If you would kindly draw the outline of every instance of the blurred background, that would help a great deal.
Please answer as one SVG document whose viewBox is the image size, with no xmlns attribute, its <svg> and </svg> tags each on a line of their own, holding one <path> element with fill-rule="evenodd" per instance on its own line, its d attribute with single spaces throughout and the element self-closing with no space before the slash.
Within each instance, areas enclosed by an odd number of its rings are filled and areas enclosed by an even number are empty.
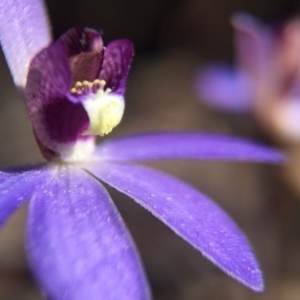
<svg viewBox="0 0 300 300">
<path fill-rule="evenodd" d="M 248 12 L 267 22 L 294 15 L 300 8 L 300 0 L 141 0 L 48 0 L 49 15 L 53 26 L 53 33 L 56 38 L 71 26 L 87 26 L 103 30 L 105 43 L 117 38 L 127 37 L 133 41 L 136 53 L 129 79 L 126 98 L 126 113 L 122 122 L 109 137 L 114 137 L 137 132 L 171 130 L 198 130 L 242 136 L 266 143 L 271 143 L 267 135 L 263 133 L 251 117 L 216 112 L 200 103 L 193 89 L 193 77 L 202 64 L 215 61 L 233 61 L 232 29 L 229 23 L 230 16 L 237 11 Z M 272 166 L 248 163 L 170 161 L 151 164 L 188 182 L 208 195 L 227 211 L 243 230 L 251 242 L 265 275 L 266 292 L 259 294 L 254 293 L 233 280 L 214 266 L 157 220 L 130 200 L 114 191 L 110 190 L 140 251 L 152 289 L 155 300 L 204 300 L 209 299 L 252 300 L 289 300 L 300 299 L 300 193 L 291 182 L 293 178 L 300 178 L 300 161 L 295 161 L 292 176 L 287 167 Z M 35 163 L 43 160 L 35 143 L 22 99 L 15 89 L 2 53 L 0 60 L 0 167 Z M 26 207 L 22 207 L 9 221 L 0 233 L 0 300 L 38 300 L 42 297 L 31 279 L 26 262 L 23 240 L 26 215 Z M 296 144 L 291 151 L 299 151 Z"/>
</svg>

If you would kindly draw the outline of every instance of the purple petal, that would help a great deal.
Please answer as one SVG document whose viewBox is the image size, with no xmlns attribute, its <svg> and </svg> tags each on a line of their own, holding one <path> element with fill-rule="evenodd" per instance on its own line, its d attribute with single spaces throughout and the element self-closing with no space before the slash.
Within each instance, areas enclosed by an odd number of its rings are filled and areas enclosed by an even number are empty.
<svg viewBox="0 0 300 300">
<path fill-rule="evenodd" d="M 68 63 L 68 59 L 66 49 L 64 43 L 61 41 L 57 41 L 41 51 L 38 55 L 35 56 L 30 65 L 26 89 L 27 103 L 29 107 L 34 105 L 38 106 L 47 104 L 57 98 L 65 98 L 71 88 L 71 72 Z"/>
<path fill-rule="evenodd" d="M 171 132 L 167 133 L 158 133 L 135 135 L 109 140 L 102 143 L 98 146 L 95 154 L 97 158 L 103 161 L 153 160 L 154 159 L 200 159 L 205 160 L 210 159 L 216 159 L 240 161 L 249 161 L 275 163 L 280 163 L 285 159 L 285 155 L 281 152 L 272 148 L 254 143 L 246 140 L 229 136 L 224 136 L 215 134 L 195 133 L 180 133 Z"/>
<path fill-rule="evenodd" d="M 29 64 L 31 60 L 39 51 L 50 43 L 51 39 L 47 16 L 44 9 L 43 1 L 35 0 L 6 0 L 0 2 L 0 39 L 3 50 L 11 72 L 16 85 L 21 87 L 25 87 Z"/>
<path fill-rule="evenodd" d="M 253 103 L 253 93 L 251 85 L 252 83 L 250 79 L 246 75 L 236 71 L 231 67 L 223 65 L 214 65 L 205 67 L 198 72 L 195 81 L 195 88 L 200 98 L 210 106 L 224 110 L 240 112 L 244 112 L 251 111 Z"/>
<path fill-rule="evenodd" d="M 259 21 L 249 15 L 241 13 L 233 15 L 232 24 L 235 30 L 235 43 L 237 52 L 237 56 L 239 67 L 241 70 L 251 76 L 254 81 L 258 76 L 262 76 L 262 72 L 268 72 L 268 65 L 270 58 L 273 54 L 272 51 L 274 39 L 273 33 L 268 28 L 261 25 Z"/>
<path fill-rule="evenodd" d="M 56 177 L 38 194 L 34 197 L 30 203 L 28 222 L 28 253 L 33 271 L 42 288 L 51 300 L 80 300 L 84 299 L 93 300 L 103 299 L 120 300 L 146 300 L 150 298 L 142 268 L 136 251 L 132 241 L 115 207 L 105 189 L 93 178 L 80 169 L 68 166 L 60 166 Z"/>
<path fill-rule="evenodd" d="M 66 100 L 58 99 L 50 104 L 45 106 L 42 111 L 43 115 L 43 121 L 44 129 L 51 140 L 57 143 L 67 143 L 74 142 L 80 139 L 84 139 L 87 137 L 82 137 L 82 133 L 87 129 L 89 124 L 89 120 L 88 116 L 81 103 L 73 103 Z"/>
<path fill-rule="evenodd" d="M 71 86 L 71 72 L 68 63 L 67 55 L 64 43 L 59 41 L 54 43 L 42 51 L 35 57 L 31 63 L 25 92 L 27 108 L 37 139 L 46 147 L 53 150 L 53 143 L 70 143 L 76 141 L 87 128 L 89 124 L 89 120 L 86 112 L 81 103 L 74 103 L 70 101 L 68 97 Z"/>
<path fill-rule="evenodd" d="M 129 40 L 125 39 L 121 39 L 110 42 L 107 46 L 105 50 L 103 64 L 98 78 L 106 81 L 106 87 L 111 88 L 113 92 L 120 94 L 124 94 L 125 90 L 126 83 L 127 77 L 133 56 L 134 52 L 133 45 Z"/>
<path fill-rule="evenodd" d="M 159 172 L 143 167 L 132 165 L 107 163 L 103 163 L 98 165 L 92 164 L 86 166 L 86 169 L 103 181 L 132 198 L 171 228 L 177 234 L 198 250 L 206 257 L 228 274 L 242 283 L 256 291 L 263 291 L 263 281 L 261 272 L 250 247 L 245 237 L 225 212 L 221 210 L 218 206 L 205 196 L 186 184 L 176 179 Z"/>
<path fill-rule="evenodd" d="M 29 200 L 32 195 L 41 188 L 41 186 L 49 180 L 53 175 L 53 170 L 44 166 L 39 167 L 25 168 L 18 168 L 0 171 L 0 225 L 4 225 L 3 224 L 11 214 L 27 200 Z"/>
</svg>

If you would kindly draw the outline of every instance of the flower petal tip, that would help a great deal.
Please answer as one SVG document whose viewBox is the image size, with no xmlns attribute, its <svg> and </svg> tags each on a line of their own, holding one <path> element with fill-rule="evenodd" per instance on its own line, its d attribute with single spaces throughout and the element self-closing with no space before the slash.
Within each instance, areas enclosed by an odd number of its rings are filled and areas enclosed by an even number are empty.
<svg viewBox="0 0 300 300">
<path fill-rule="evenodd" d="M 235 28 L 247 28 L 248 26 L 253 27 L 251 26 L 259 24 L 259 20 L 256 19 L 256 18 L 245 12 L 236 12 L 238 13 L 234 13 L 230 19 L 230 21 L 231 25 Z"/>
<path fill-rule="evenodd" d="M 244 276 L 240 278 L 235 275 L 229 274 L 230 276 L 234 278 L 238 281 L 245 286 L 249 288 L 253 291 L 257 293 L 262 293 L 265 289 L 264 280 L 263 275 L 259 267 L 256 268 L 248 271 L 250 271 L 250 272 L 249 276 Z"/>
<path fill-rule="evenodd" d="M 264 284 L 262 281 L 260 284 L 253 287 L 252 289 L 256 292 L 260 293 L 264 292 L 265 288 Z"/>
<path fill-rule="evenodd" d="M 279 150 L 271 149 L 271 151 L 269 157 L 266 161 L 267 162 L 278 164 L 284 164 L 288 163 L 288 159 L 289 161 L 287 154 Z"/>
</svg>

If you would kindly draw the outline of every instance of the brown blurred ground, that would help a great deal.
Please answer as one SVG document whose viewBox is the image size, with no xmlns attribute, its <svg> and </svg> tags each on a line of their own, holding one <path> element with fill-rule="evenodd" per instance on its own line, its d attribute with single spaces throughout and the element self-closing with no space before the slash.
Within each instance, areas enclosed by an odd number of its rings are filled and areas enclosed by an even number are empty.
<svg viewBox="0 0 300 300">
<path fill-rule="evenodd" d="M 287 12 L 298 5 L 290 1 L 240 1 L 234 0 L 214 1 L 172 1 L 168 0 L 160 1 L 91 1 L 68 1 L 48 0 L 56 36 L 72 25 L 86 25 L 104 29 L 106 41 L 118 37 L 130 37 L 136 45 L 136 57 L 128 84 L 126 113 L 122 123 L 110 136 L 117 136 L 129 133 L 159 130 L 201 130 L 240 135 L 262 140 L 261 135 L 251 120 L 215 113 L 200 105 L 192 91 L 192 77 L 199 65 L 213 59 L 230 59 L 232 55 L 231 31 L 228 20 L 232 12 L 240 9 L 249 11 L 265 19 L 269 19 L 283 11 Z M 110 190 L 129 227 L 141 253 L 156 300 L 256 299 L 289 300 L 300 299 L 300 228 L 299 224 L 300 206 L 297 198 L 281 180 L 281 171 L 280 167 L 224 162 L 196 162 L 171 161 L 152 165 L 187 181 L 213 198 L 225 209 L 245 232 L 252 244 L 265 274 L 266 292 L 262 294 L 255 294 L 225 275 L 153 217 L 124 196 Z M 0 167 L 34 163 L 42 160 L 31 133 L 31 127 L 23 104 L 12 83 L 2 56 L 0 62 L 0 141 Z M 0 300 L 29 300 L 42 299 L 29 277 L 23 247 L 23 234 L 26 212 L 25 206 L 8 223 L 0 234 Z"/>
</svg>

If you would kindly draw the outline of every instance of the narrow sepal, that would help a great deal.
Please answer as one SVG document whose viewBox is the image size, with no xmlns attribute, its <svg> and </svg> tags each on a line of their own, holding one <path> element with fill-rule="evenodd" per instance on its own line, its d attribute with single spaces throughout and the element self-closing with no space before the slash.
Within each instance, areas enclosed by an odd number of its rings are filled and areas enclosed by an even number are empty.
<svg viewBox="0 0 300 300">
<path fill-rule="evenodd" d="M 247 286 L 256 291 L 262 291 L 264 287 L 263 282 L 262 274 L 251 249 L 245 237 L 226 213 L 206 196 L 184 183 L 165 174 L 150 169 L 145 167 L 123 164 L 111 163 L 103 163 L 98 165 L 92 164 L 86 166 L 86 169 L 97 177 L 133 199 L 170 227 L 173 231 L 184 239 L 225 272 Z"/>
<path fill-rule="evenodd" d="M 86 299 L 93 300 L 106 299 L 117 300 L 121 299 L 128 300 L 149 300 L 150 296 L 144 274 L 136 251 L 132 241 L 115 207 L 103 186 L 88 174 L 77 168 L 69 166 L 61 166 L 57 174 L 30 202 L 27 230 L 27 251 L 32 269 L 42 289 L 51 300 L 79 300 Z"/>
<path fill-rule="evenodd" d="M 28 70 L 30 62 L 36 54 L 51 42 L 50 25 L 49 27 L 48 18 L 42 0 L 17 0 L 7 0 L 3 1 L 0 1 L 0 40 L 3 51 L 16 85 L 24 89 L 26 83 Z"/>
<path fill-rule="evenodd" d="M 279 163 L 284 161 L 285 155 L 280 151 L 270 147 L 266 146 L 247 140 L 229 136 L 214 134 L 185 132 L 187 133 L 166 132 L 158 133 L 140 134 L 114 139 L 99 144 L 95 153 L 96 159 L 107 161 L 151 160 L 156 159 L 187 159 L 216 160 L 251 161 L 258 162 Z"/>
</svg>

